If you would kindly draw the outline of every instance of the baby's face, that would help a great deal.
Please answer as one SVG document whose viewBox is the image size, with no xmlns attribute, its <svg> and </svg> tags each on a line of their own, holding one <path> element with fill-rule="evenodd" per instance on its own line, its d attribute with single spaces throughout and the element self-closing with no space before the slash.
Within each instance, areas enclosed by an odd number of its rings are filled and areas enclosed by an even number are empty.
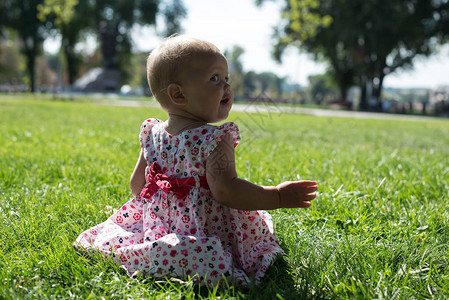
<svg viewBox="0 0 449 300">
<path fill-rule="evenodd" d="M 227 118 L 234 99 L 231 87 L 229 84 L 228 64 L 224 56 L 220 54 L 213 54 L 194 58 L 188 63 L 188 66 L 183 73 L 182 87 L 184 96 L 187 100 L 187 110 L 196 117 L 208 123 L 212 123 L 221 121 Z"/>
</svg>

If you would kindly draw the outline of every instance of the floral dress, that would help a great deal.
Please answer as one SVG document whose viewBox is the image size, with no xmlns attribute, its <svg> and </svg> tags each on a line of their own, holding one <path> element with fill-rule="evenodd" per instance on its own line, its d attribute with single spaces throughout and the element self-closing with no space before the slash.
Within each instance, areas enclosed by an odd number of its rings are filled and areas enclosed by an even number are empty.
<svg viewBox="0 0 449 300">
<path fill-rule="evenodd" d="M 182 279 L 190 278 L 194 281 L 212 286 L 227 281 L 242 285 L 246 285 L 251 282 L 257 283 L 281 250 L 274 232 L 271 215 L 264 211 L 245 211 L 228 208 L 215 201 L 205 179 L 206 160 L 211 154 L 216 155 L 213 151 L 227 133 L 232 135 L 236 147 L 240 139 L 237 125 L 230 122 L 220 126 L 206 125 L 174 135 L 167 134 L 161 121 L 156 119 L 148 119 L 141 125 L 140 142 L 147 162 L 146 175 L 146 183 L 140 195 L 130 200 L 104 222 L 83 232 L 76 240 L 75 247 L 89 252 L 98 251 L 113 259 L 127 271 L 130 276 L 176 277 Z"/>
</svg>

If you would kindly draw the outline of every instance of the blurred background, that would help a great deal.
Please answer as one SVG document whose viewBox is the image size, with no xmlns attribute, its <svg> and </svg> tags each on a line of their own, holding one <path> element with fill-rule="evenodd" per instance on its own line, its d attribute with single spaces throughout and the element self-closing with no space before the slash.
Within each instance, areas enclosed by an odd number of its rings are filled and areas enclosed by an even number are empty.
<svg viewBox="0 0 449 300">
<path fill-rule="evenodd" d="M 96 93 L 136 98 L 151 96 L 146 80 L 145 63 L 148 53 L 166 37 L 175 33 L 183 33 L 211 41 L 223 51 L 228 59 L 236 101 L 265 101 L 303 105 L 323 106 L 342 109 L 449 116 L 449 0 L 231 0 L 225 1 L 199 0 L 0 0 L 0 93 L 28 92 L 75 96 Z"/>
</svg>

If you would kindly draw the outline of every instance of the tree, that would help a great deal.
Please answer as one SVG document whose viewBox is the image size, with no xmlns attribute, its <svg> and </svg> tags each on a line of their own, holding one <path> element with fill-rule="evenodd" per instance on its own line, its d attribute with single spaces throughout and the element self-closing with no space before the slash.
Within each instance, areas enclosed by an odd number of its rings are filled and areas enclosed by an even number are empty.
<svg viewBox="0 0 449 300">
<path fill-rule="evenodd" d="M 282 78 L 271 72 L 263 72 L 256 75 L 256 79 L 259 84 L 261 89 L 260 93 L 264 94 L 270 91 L 274 98 L 280 98 L 282 94 L 282 85 L 286 78 Z"/>
<path fill-rule="evenodd" d="M 256 78 L 257 74 L 253 71 L 250 71 L 245 73 L 243 78 L 244 90 L 244 97 L 247 98 L 252 97 L 256 89 Z"/>
<path fill-rule="evenodd" d="M 154 0 L 99 0 L 95 1 L 85 0 L 44 0 L 38 7 L 40 21 L 48 23 L 50 28 L 56 30 L 61 36 L 61 50 L 64 54 L 69 84 L 74 82 L 78 74 L 82 60 L 80 55 L 76 50 L 76 46 L 84 36 L 90 33 L 97 35 L 103 60 L 103 68 L 120 70 L 125 81 L 133 71 L 131 67 L 131 55 L 132 43 L 130 33 L 136 24 L 144 26 L 155 25 L 157 15 L 161 14 L 165 22 L 162 34 L 167 36 L 179 31 L 180 27 L 180 20 L 187 14 L 181 0 L 162 1 Z"/>
<path fill-rule="evenodd" d="M 229 69 L 232 87 L 236 99 L 245 96 L 244 87 L 244 75 L 243 65 L 241 61 L 241 56 L 245 51 L 242 47 L 238 46 L 234 46 L 230 51 L 225 51 L 224 54 L 227 58 L 229 62 Z"/>
<path fill-rule="evenodd" d="M 4 9 L 3 13 L 6 20 L 5 22 L 6 26 L 16 31 L 22 42 L 22 47 L 21 49 L 26 58 L 26 67 L 29 83 L 29 88 L 33 93 L 35 90 L 35 68 L 37 56 L 41 53 L 45 32 L 45 24 L 37 18 L 37 6 L 42 3 L 43 0 L 24 0 L 20 1 L 14 0 L 10 0 L 2 3 Z"/>
<path fill-rule="evenodd" d="M 257 73 L 253 71 L 249 71 L 243 75 L 244 95 L 246 97 L 257 97 L 261 96 L 265 97 L 268 92 L 272 98 L 278 98 L 282 97 L 282 87 L 284 83 L 286 78 L 277 76 L 275 73 L 267 72 Z"/>
<path fill-rule="evenodd" d="M 48 21 L 52 24 L 52 28 L 56 29 L 61 35 L 61 51 L 64 55 L 66 62 L 66 66 L 69 84 L 72 85 L 78 74 L 81 62 L 81 57 L 75 48 L 83 34 L 89 29 L 89 20 L 88 16 L 90 12 L 89 2 L 85 0 L 44 0 L 44 4 L 38 5 L 38 17 L 43 22 Z"/>
<path fill-rule="evenodd" d="M 154 25 L 156 22 L 156 15 L 161 12 L 166 21 L 164 35 L 170 35 L 180 30 L 180 21 L 186 14 L 185 8 L 179 0 L 166 1 L 150 0 L 98 0 L 94 2 L 92 6 L 94 27 L 97 32 L 103 58 L 103 67 L 109 69 L 119 69 L 123 73 L 132 72 L 132 70 L 127 70 L 130 64 L 131 46 L 131 38 L 130 33 L 132 28 L 135 24 L 146 25 Z"/>
<path fill-rule="evenodd" d="M 357 58 L 358 75 L 364 77 L 360 79 L 362 91 L 367 88 L 367 84 L 371 89 L 371 95 L 380 105 L 382 86 L 385 76 L 392 73 L 401 68 L 409 68 L 413 67 L 413 61 L 416 56 L 428 56 L 435 52 L 438 44 L 434 38 L 437 34 L 437 23 L 440 21 L 435 18 L 435 13 L 442 8 L 443 2 L 423 0 L 405 1 L 391 1 L 383 0 L 376 3 L 366 2 L 357 3 L 350 7 L 352 11 L 358 12 L 355 25 L 359 28 L 356 42 L 352 44 L 350 49 Z M 366 109 L 367 98 L 363 97 L 361 103 L 361 108 Z M 347 24 L 346 28 L 351 25 Z"/>
<path fill-rule="evenodd" d="M 3 31 L 5 26 L 6 16 L 7 18 L 6 9 L 6 5 L 4 1 L 1 1 L 0 4 L 0 38 L 4 37 L 3 36 Z"/>
<path fill-rule="evenodd" d="M 380 98 L 384 77 L 401 68 L 408 68 L 412 66 L 414 58 L 419 55 L 428 56 L 434 52 L 437 44 L 434 38 L 438 33 L 439 24 L 448 19 L 447 8 L 449 4 L 447 0 L 381 0 L 377 1 L 355 0 L 351 1 L 339 0 L 288 0 L 282 15 L 284 22 L 277 30 L 279 39 L 273 53 L 280 58 L 284 49 L 289 45 L 293 45 L 327 60 L 330 66 L 330 72 L 339 86 L 341 99 L 345 101 L 348 88 L 355 83 L 360 84 L 362 91 L 362 108 L 366 108 L 367 87 L 372 87 L 372 95 L 376 100 Z"/>
<path fill-rule="evenodd" d="M 437 37 L 441 43 L 445 43 L 449 42 L 449 1 L 445 0 L 447 1 L 440 1 L 446 3 L 441 4 L 438 10 L 435 12 L 434 17 L 438 19 L 437 25 L 437 29 L 436 30 L 438 33 Z"/>
<path fill-rule="evenodd" d="M 6 83 L 12 85 L 20 83 L 23 76 L 20 63 L 24 59 L 19 52 L 19 48 L 17 43 L 10 42 L 6 42 L 2 43 L 0 39 L 0 83 Z"/>
<path fill-rule="evenodd" d="M 309 81 L 308 92 L 312 101 L 319 105 L 320 105 L 328 100 L 333 100 L 336 93 L 336 88 L 334 83 L 332 79 L 328 73 L 323 75 L 317 75 L 309 76 Z"/>
<path fill-rule="evenodd" d="M 181 26 L 180 21 L 187 15 L 186 9 L 183 4 L 181 0 L 173 0 L 169 1 L 165 1 L 160 3 L 159 11 L 160 11 L 165 21 L 165 28 L 162 34 L 167 37 L 179 32 Z"/>
</svg>

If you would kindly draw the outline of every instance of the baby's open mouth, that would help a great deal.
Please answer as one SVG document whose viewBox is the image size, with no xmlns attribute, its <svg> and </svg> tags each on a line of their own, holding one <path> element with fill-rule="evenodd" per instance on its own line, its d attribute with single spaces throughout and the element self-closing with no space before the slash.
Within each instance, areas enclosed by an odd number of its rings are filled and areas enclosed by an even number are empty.
<svg viewBox="0 0 449 300">
<path fill-rule="evenodd" d="M 227 104 L 228 103 L 230 99 L 229 98 L 225 98 L 221 100 L 222 105 L 223 104 Z"/>
</svg>

